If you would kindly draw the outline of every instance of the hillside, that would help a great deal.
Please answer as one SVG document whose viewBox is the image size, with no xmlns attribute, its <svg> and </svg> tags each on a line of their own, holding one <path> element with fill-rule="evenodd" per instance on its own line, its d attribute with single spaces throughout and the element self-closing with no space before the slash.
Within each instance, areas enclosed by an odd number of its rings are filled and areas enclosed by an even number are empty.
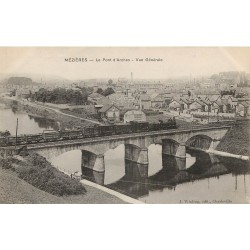
<svg viewBox="0 0 250 250">
<path fill-rule="evenodd" d="M 5 159 L 0 159 L 0 203 L 43 203 L 41 204 L 48 203 L 92 203 L 124 203 L 119 199 L 111 195 L 97 189 L 83 185 L 77 180 L 71 178 L 52 166 L 46 159 L 36 154 L 26 154 L 23 151 L 23 156 L 19 156 L 9 157 Z"/>
<path fill-rule="evenodd" d="M 7 169 L 2 169 L 0 166 L 0 204 L 62 204 L 113 204 L 126 203 L 121 200 L 111 195 L 99 190 L 89 186 L 85 186 L 86 192 L 84 195 L 80 195 L 64 196 L 60 197 L 53 195 L 34 187 L 25 181 L 17 177 L 17 174 Z"/>
<path fill-rule="evenodd" d="M 218 150 L 227 152 L 235 154 L 250 156 L 250 130 L 249 132 L 250 124 L 250 120 L 245 120 L 247 121 L 238 121 L 228 132 L 216 149 Z"/>
<path fill-rule="evenodd" d="M 32 84 L 32 80 L 31 78 L 23 77 L 10 77 L 7 82 L 7 85 L 20 85 L 18 86 L 25 85 L 30 85 Z"/>
</svg>

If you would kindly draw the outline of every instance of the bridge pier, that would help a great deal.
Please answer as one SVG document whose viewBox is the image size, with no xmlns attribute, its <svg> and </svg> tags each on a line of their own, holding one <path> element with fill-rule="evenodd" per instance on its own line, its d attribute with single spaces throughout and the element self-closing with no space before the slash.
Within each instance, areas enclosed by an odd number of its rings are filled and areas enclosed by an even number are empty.
<svg viewBox="0 0 250 250">
<path fill-rule="evenodd" d="M 186 157 L 183 157 L 179 158 L 181 157 L 176 157 L 176 162 L 178 170 L 185 170 L 186 168 Z"/>
<path fill-rule="evenodd" d="M 100 172 L 94 171 L 91 169 L 84 167 L 82 167 L 82 175 L 88 179 L 89 179 L 100 185 L 104 185 L 105 176 L 105 172 Z"/>
<path fill-rule="evenodd" d="M 148 149 L 146 148 L 140 148 L 136 146 L 128 144 L 125 144 L 125 160 L 127 160 L 135 162 L 141 164 L 148 164 Z"/>
<path fill-rule="evenodd" d="M 129 180 L 138 181 L 142 179 L 144 179 L 148 177 L 148 164 L 142 164 L 134 162 L 129 160 L 125 160 L 125 176 L 128 177 Z"/>
<path fill-rule="evenodd" d="M 147 148 L 143 148 L 142 150 L 141 148 L 138 158 L 137 163 L 142 164 L 148 164 L 148 150 Z"/>
<path fill-rule="evenodd" d="M 98 172 L 103 172 L 105 171 L 105 167 L 104 156 L 103 154 L 96 155 L 90 152 L 82 150 L 82 164 L 81 162 L 82 168 L 86 168 L 91 169 Z"/>
<path fill-rule="evenodd" d="M 173 156 L 181 158 L 185 158 L 186 156 L 186 148 L 185 143 L 180 143 L 180 144 L 174 141 L 170 140 L 163 140 L 162 147 L 162 154 L 164 154 Z"/>
<path fill-rule="evenodd" d="M 186 148 L 185 143 L 181 143 L 178 148 L 175 156 L 181 158 L 186 158 Z"/>
<path fill-rule="evenodd" d="M 99 172 L 104 172 L 105 170 L 105 168 L 104 155 L 100 155 L 102 154 L 98 155 L 97 154 L 96 160 L 94 165 L 93 170 Z"/>
<path fill-rule="evenodd" d="M 181 158 L 173 156 L 163 154 L 162 156 L 162 160 L 163 168 L 167 169 L 169 171 L 176 171 L 185 170 L 186 168 L 186 158 Z"/>
</svg>

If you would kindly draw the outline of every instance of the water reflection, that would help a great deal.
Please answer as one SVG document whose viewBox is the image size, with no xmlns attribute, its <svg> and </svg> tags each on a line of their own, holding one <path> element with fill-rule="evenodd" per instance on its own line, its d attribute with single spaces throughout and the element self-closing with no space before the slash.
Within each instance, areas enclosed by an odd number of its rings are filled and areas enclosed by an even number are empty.
<svg viewBox="0 0 250 250">
<path fill-rule="evenodd" d="M 176 203 L 181 198 L 182 199 L 190 197 L 194 197 L 199 200 L 204 198 L 210 197 L 210 200 L 217 198 L 218 199 L 227 198 L 229 194 L 230 199 L 235 198 L 235 203 L 239 199 L 244 199 L 244 194 L 248 193 L 250 168 L 249 163 L 238 160 L 225 158 L 196 151 L 191 151 L 190 154 L 193 159 L 195 156 L 196 161 L 189 168 L 186 159 L 180 159 L 172 156 L 162 155 L 162 168 L 153 175 L 149 176 L 149 165 L 145 164 L 140 164 L 127 160 L 124 161 L 125 174 L 118 180 L 112 183 L 107 184 L 106 186 L 137 199 L 140 199 L 152 203 Z M 94 173 L 91 170 L 83 169 L 83 175 L 87 178 L 101 185 L 105 185 L 105 173 Z M 242 176 L 243 174 L 244 184 L 239 190 L 238 179 L 240 174 L 240 184 L 242 184 Z M 173 193 L 173 190 L 176 195 L 176 198 L 170 197 L 166 196 L 169 192 Z M 198 189 L 193 190 L 195 186 L 201 186 L 202 183 L 203 190 Z M 183 184 L 188 189 L 183 191 Z M 189 191 L 190 184 L 192 184 L 191 188 L 192 192 Z M 182 191 L 180 191 L 176 188 L 180 186 Z M 217 180 L 222 179 L 217 183 L 213 180 Z M 234 195 L 239 195 L 239 197 L 234 197 Z M 204 187 L 204 180 L 206 186 Z"/>
<path fill-rule="evenodd" d="M 30 115 L 28 115 L 31 121 L 33 121 L 38 124 L 39 128 L 46 129 L 60 130 L 59 129 L 59 123 L 54 121 L 54 120 L 36 116 Z"/>
<path fill-rule="evenodd" d="M 104 185 L 110 188 L 137 199 L 150 203 L 178 203 L 182 200 L 194 199 L 195 200 L 216 200 L 229 199 L 236 203 L 241 203 L 246 202 L 246 198 L 250 193 L 250 174 L 249 176 L 250 169 L 249 162 L 226 158 L 195 151 L 189 151 L 186 159 L 180 159 L 172 156 L 162 155 L 161 145 L 151 145 L 149 148 L 149 164 L 139 164 L 135 162 L 124 159 L 124 145 L 121 145 L 116 148 L 105 153 L 105 173 L 99 173 L 85 168 L 81 168 L 81 151 L 77 150 L 65 153 L 54 160 L 53 164 L 57 166 L 64 171 L 73 172 L 82 172 L 83 177 L 101 185 Z"/>
<path fill-rule="evenodd" d="M 39 133 L 43 132 L 44 129 L 57 130 L 58 128 L 58 123 L 52 120 L 47 119 L 45 118 L 33 116 L 26 113 L 18 109 L 18 106 L 14 105 L 10 107 L 12 108 L 6 108 L 2 107 L 0 110 L 1 114 L 0 125 L 0 131 L 3 131 L 8 130 L 13 135 L 15 135 L 16 127 L 16 121 L 18 117 L 19 123 L 18 130 L 18 134 L 32 134 Z"/>
<path fill-rule="evenodd" d="M 202 199 L 210 201 L 224 200 L 226 199 L 231 200 L 235 203 L 247 203 L 246 199 L 250 194 L 250 174 L 249 176 L 250 169 L 249 162 L 236 159 L 220 157 L 196 151 L 189 151 L 186 159 L 181 159 L 166 155 L 162 155 L 161 145 L 152 145 L 148 148 L 149 160 L 149 164 L 139 164 L 135 162 L 124 159 L 125 151 L 124 145 L 121 145 L 116 148 L 105 153 L 105 173 L 99 173 L 85 168 L 81 168 L 81 151 L 77 150 L 65 153 L 54 160 L 53 163 L 64 171 L 73 172 L 82 172 L 83 177 L 101 185 L 103 185 L 140 200 L 150 203 L 178 203 L 182 200 L 200 200 Z"/>
</svg>

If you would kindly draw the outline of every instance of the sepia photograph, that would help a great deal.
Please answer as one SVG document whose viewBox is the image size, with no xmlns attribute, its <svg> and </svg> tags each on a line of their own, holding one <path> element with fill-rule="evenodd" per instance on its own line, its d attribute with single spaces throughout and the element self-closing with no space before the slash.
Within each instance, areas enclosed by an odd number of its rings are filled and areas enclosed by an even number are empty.
<svg viewBox="0 0 250 250">
<path fill-rule="evenodd" d="M 0 47 L 0 204 L 246 204 L 250 203 L 250 74 L 250 47 Z"/>
<path fill-rule="evenodd" d="M 48 249 L 100 249 L 117 250 L 140 249 L 144 250 L 161 249 L 209 250 L 214 249 L 248 249 L 249 242 L 250 166 L 250 65 L 249 0 L 227 1 L 172 0 L 140 1 L 90 0 L 55 1 L 9 0 L 1 2 L 0 31 L 0 219 L 1 249 L 43 250 Z"/>
</svg>

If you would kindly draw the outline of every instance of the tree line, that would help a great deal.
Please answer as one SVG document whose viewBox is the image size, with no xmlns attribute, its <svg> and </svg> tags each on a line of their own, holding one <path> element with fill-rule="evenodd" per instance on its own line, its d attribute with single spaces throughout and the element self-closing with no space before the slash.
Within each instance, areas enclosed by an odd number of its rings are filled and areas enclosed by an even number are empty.
<svg viewBox="0 0 250 250">
<path fill-rule="evenodd" d="M 86 88 L 82 88 L 78 90 L 59 88 L 57 88 L 52 90 L 48 90 L 44 88 L 42 88 L 30 96 L 32 101 L 37 101 L 45 103 L 48 102 L 48 103 L 61 104 L 68 104 L 68 103 L 76 105 L 82 105 L 87 103 L 88 96 L 88 92 Z"/>
<path fill-rule="evenodd" d="M 98 88 L 97 90 L 97 94 L 98 93 L 104 96 L 107 96 L 112 94 L 116 92 L 112 89 L 114 88 L 108 87 L 107 89 L 103 90 L 102 88 Z"/>
<path fill-rule="evenodd" d="M 31 101 L 36 101 L 45 103 L 64 104 L 83 105 L 88 103 L 88 95 L 94 90 L 90 88 L 80 87 L 78 89 L 74 89 L 56 88 L 52 90 L 48 90 L 44 88 L 39 89 L 38 91 L 33 94 L 30 91 L 30 95 Z M 108 88 L 104 90 L 100 88 L 96 92 L 103 95 L 103 96 L 107 96 L 116 92 L 110 87 L 108 87 Z"/>
</svg>

